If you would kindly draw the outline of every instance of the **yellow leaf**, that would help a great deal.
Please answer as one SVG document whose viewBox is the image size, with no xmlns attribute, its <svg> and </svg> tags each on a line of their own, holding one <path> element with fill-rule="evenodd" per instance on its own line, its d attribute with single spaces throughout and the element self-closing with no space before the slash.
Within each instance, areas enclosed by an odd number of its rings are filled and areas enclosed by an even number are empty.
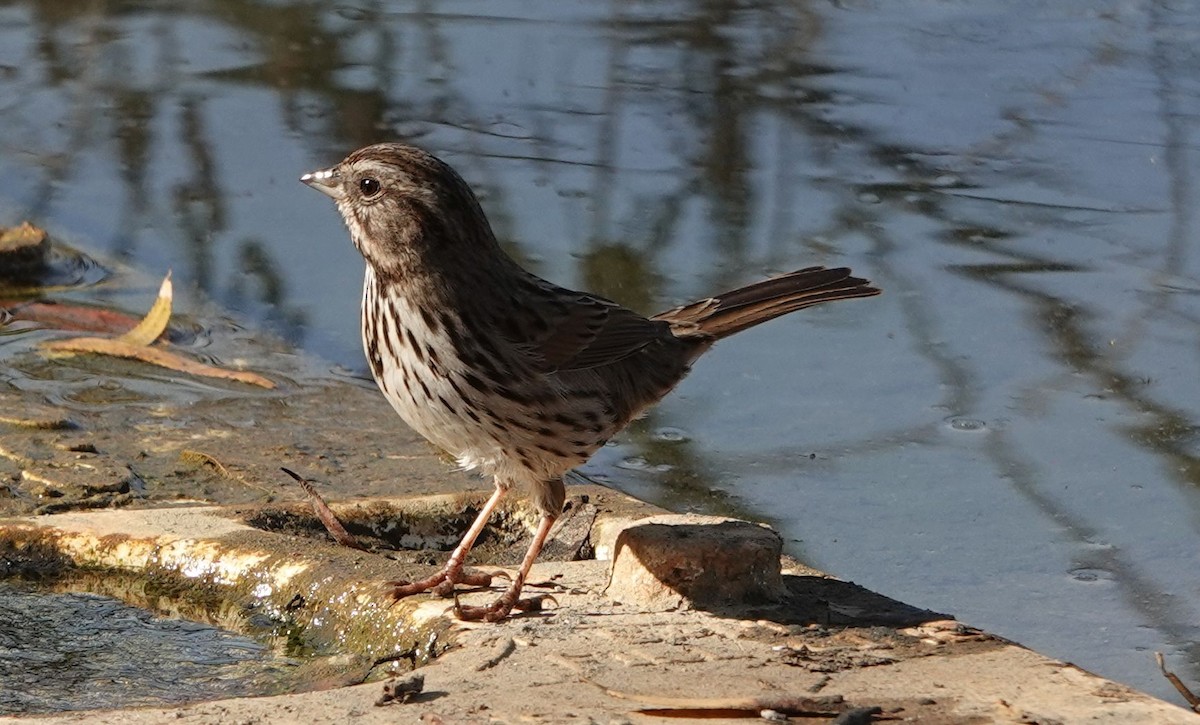
<svg viewBox="0 0 1200 725">
<path fill-rule="evenodd" d="M 275 387 L 274 382 L 253 372 L 228 370 L 185 358 L 162 348 L 130 344 L 118 339 L 87 337 L 79 337 L 42 343 L 43 349 L 61 353 L 91 353 L 139 360 L 153 365 L 194 375 L 231 380 L 271 389 Z"/>
<path fill-rule="evenodd" d="M 138 360 L 169 369 L 195 375 L 236 381 L 271 389 L 276 386 L 271 380 L 252 372 L 228 370 L 183 357 L 162 347 L 150 346 L 164 331 L 170 319 L 173 293 L 169 271 L 160 288 L 159 295 L 148 314 L 131 330 L 115 338 L 79 337 L 40 343 L 43 349 L 59 354 L 91 353 Z"/>
<path fill-rule="evenodd" d="M 169 270 L 160 287 L 159 295 L 147 315 L 132 329 L 115 339 L 122 343 L 135 346 L 148 346 L 164 332 L 170 319 L 172 308 L 173 289 L 171 281 L 171 274 Z"/>
</svg>

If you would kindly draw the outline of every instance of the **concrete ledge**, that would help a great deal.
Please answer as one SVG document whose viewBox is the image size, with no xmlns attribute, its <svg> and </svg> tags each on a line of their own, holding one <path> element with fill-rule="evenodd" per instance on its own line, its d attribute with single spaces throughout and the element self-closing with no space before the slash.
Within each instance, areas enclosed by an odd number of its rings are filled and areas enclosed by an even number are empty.
<svg viewBox="0 0 1200 725">
<path fill-rule="evenodd" d="M 7 521 L 0 524 L 0 550 L 8 561 L 53 560 L 58 567 L 96 567 L 175 577 L 221 593 L 236 602 L 271 606 L 361 657 L 380 659 L 404 651 L 419 653 L 425 690 L 406 703 L 374 707 L 383 687 L 378 681 L 335 690 L 106 713 L 82 712 L 32 718 L 0 718 L 0 722 L 60 723 L 105 720 L 129 723 L 292 722 L 632 722 L 637 714 L 750 715 L 788 703 L 803 703 L 824 720 L 851 709 L 877 707 L 893 719 L 933 723 L 1006 722 L 1195 723 L 1200 716 L 955 622 L 815 572 L 762 574 L 766 596 L 755 602 L 705 595 L 669 612 L 612 600 L 608 561 L 546 561 L 533 569 L 532 587 L 554 594 L 561 608 L 492 625 L 464 624 L 447 616 L 448 601 L 421 596 L 391 607 L 378 586 L 412 566 L 301 536 L 258 530 L 242 522 L 262 509 L 177 507 L 161 509 L 76 513 Z M 743 571 L 758 572 L 772 532 L 749 523 L 681 519 L 701 531 L 681 539 L 659 518 L 629 526 L 645 514 L 626 498 L 600 489 L 587 492 L 591 538 L 600 552 L 608 535 L 619 569 L 624 555 L 664 539 L 677 557 L 693 555 L 692 542 L 730 530 L 753 550 Z M 338 506 L 344 514 L 399 510 L 455 512 L 479 497 L 461 495 L 401 501 L 366 501 Z M 484 591 L 464 594 L 465 603 L 483 603 L 496 594 Z M 673 584 L 685 589 L 704 577 L 685 576 Z M 305 604 L 288 610 L 298 595 Z"/>
</svg>

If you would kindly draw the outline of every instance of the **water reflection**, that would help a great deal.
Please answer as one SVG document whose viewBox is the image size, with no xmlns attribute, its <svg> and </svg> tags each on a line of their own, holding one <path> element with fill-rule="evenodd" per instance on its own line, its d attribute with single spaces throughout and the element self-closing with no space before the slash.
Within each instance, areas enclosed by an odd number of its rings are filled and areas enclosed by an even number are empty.
<svg viewBox="0 0 1200 725">
<path fill-rule="evenodd" d="M 806 263 L 847 263 L 888 291 L 879 302 L 814 311 L 723 343 L 670 399 L 588 466 L 585 472 L 669 505 L 773 520 L 794 542 L 792 550 L 849 578 L 976 623 L 1157 693 L 1171 696 L 1144 650 L 1165 649 L 1174 668 L 1200 681 L 1193 552 L 1200 550 L 1196 373 L 1200 278 L 1190 247 L 1196 236 L 1197 9 L 1154 3 L 1095 12 L 1087 5 L 1016 2 L 996 7 L 890 3 L 489 3 L 485 10 L 464 3 L 158 2 L 0 2 L 0 223 L 32 217 L 99 255 L 159 272 L 173 266 L 177 283 L 340 363 L 362 368 L 354 324 L 361 266 L 329 206 L 294 183 L 297 175 L 372 141 L 407 138 L 446 156 L 480 192 L 498 235 L 515 258 L 556 281 L 590 289 L 647 312 Z M 662 427 L 687 429 L 687 441 L 663 440 Z M 983 422 L 979 431 L 955 430 L 950 418 Z M 1107 571 L 1085 587 L 1072 571 Z"/>
</svg>

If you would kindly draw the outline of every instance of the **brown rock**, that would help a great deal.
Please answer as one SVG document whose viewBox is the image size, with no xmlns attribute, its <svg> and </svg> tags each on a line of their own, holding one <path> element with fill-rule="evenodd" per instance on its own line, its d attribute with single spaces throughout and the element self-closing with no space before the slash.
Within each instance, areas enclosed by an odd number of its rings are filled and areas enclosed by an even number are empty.
<svg viewBox="0 0 1200 725">
<path fill-rule="evenodd" d="M 648 610 L 661 611 L 686 607 L 707 609 L 716 606 L 732 606 L 778 600 L 784 592 L 780 569 L 781 539 L 770 527 L 730 518 L 693 515 L 661 515 L 635 521 L 620 531 L 613 546 L 613 564 L 606 592 L 614 600 Z"/>
<path fill-rule="evenodd" d="M 19 226 L 0 230 L 0 277 L 17 280 L 35 280 L 45 269 L 48 263 L 50 246 L 49 240 L 45 231 L 32 225 L 27 221 Z"/>
</svg>

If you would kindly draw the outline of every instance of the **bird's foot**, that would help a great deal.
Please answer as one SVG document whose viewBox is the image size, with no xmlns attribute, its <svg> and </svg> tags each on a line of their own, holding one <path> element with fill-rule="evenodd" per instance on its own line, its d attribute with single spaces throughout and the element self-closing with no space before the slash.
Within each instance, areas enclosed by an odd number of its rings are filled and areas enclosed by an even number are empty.
<svg viewBox="0 0 1200 725">
<path fill-rule="evenodd" d="M 466 621 L 478 621 L 497 622 L 507 618 L 514 609 L 527 612 L 543 612 L 547 601 L 552 602 L 558 608 L 558 601 L 552 596 L 547 594 L 524 598 L 519 598 L 519 589 L 510 588 L 506 593 L 488 606 L 468 606 L 460 604 L 456 595 L 453 610 L 457 618 Z"/>
<path fill-rule="evenodd" d="M 454 594 L 456 585 L 461 584 L 474 587 L 489 587 L 496 576 L 510 581 L 511 578 L 505 571 L 487 572 L 476 570 L 466 570 L 460 565 L 448 564 L 445 568 L 428 578 L 414 582 L 402 581 L 391 581 L 386 584 L 394 601 L 419 593 L 429 592 L 442 597 L 448 597 Z"/>
</svg>

